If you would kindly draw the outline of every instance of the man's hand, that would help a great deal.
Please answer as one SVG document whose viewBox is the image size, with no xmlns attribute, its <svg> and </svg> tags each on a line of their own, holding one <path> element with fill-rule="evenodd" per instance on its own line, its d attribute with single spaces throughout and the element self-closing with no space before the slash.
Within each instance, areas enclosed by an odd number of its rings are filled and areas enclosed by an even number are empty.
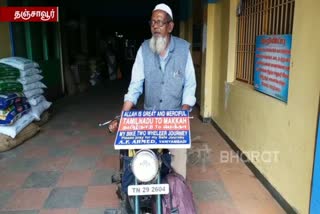
<svg viewBox="0 0 320 214">
<path fill-rule="evenodd" d="M 120 121 L 121 116 L 116 116 L 109 124 L 107 128 L 108 128 L 109 133 L 113 133 L 117 132 L 119 123 Z M 132 108 L 134 104 L 133 103 L 129 101 L 125 101 L 122 108 L 122 111 L 128 111 Z"/>
<path fill-rule="evenodd" d="M 110 123 L 107 128 L 109 129 L 107 130 L 111 133 L 113 133 L 117 132 L 120 119 L 120 116 L 116 116 Z"/>
</svg>

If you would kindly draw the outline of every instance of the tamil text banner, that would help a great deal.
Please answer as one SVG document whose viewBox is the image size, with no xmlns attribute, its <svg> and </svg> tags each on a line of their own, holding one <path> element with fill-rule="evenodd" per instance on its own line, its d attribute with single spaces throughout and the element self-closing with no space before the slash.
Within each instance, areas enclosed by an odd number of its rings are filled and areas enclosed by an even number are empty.
<svg viewBox="0 0 320 214">
<path fill-rule="evenodd" d="M 59 14 L 58 7 L 0 7 L 0 21 L 3 22 L 58 22 L 59 20 Z"/>
</svg>

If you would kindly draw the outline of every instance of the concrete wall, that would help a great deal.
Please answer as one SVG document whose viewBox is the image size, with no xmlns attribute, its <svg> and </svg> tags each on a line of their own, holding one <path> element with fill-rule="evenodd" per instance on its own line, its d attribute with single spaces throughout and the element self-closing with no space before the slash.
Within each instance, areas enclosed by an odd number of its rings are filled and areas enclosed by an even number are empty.
<svg viewBox="0 0 320 214">
<path fill-rule="evenodd" d="M 308 213 L 315 141 L 318 108 L 320 88 L 319 54 L 320 46 L 320 28 L 315 27 L 314 23 L 319 23 L 320 17 L 318 10 L 320 2 L 315 0 L 296 0 L 293 32 L 292 53 L 289 86 L 288 102 L 284 103 L 271 97 L 255 91 L 252 86 L 240 82 L 235 79 L 236 27 L 236 12 L 237 0 L 220 1 L 216 4 L 209 4 L 207 10 L 207 36 L 206 61 L 204 74 L 203 89 L 205 99 L 201 106 L 201 115 L 205 118 L 212 118 L 243 152 L 258 152 L 262 154 L 266 152 L 278 152 L 278 158 L 271 163 L 264 161 L 260 158 L 251 158 L 252 162 L 281 195 L 300 213 Z M 225 85 L 229 86 L 230 93 L 226 93 Z"/>
</svg>

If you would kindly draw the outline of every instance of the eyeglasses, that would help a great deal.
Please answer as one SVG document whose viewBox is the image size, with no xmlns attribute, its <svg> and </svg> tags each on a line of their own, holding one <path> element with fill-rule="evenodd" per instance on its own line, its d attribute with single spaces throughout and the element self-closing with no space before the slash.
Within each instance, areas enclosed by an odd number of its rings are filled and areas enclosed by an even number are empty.
<svg viewBox="0 0 320 214">
<path fill-rule="evenodd" d="M 150 26 L 154 26 L 155 24 L 159 26 L 160 27 L 162 27 L 166 24 L 172 22 L 170 21 L 156 20 L 150 20 L 149 23 Z"/>
</svg>

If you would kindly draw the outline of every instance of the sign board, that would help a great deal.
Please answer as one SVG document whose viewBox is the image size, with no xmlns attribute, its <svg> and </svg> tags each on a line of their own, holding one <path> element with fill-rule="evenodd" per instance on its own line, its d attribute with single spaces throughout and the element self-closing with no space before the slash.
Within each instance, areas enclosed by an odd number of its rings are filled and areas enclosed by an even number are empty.
<svg viewBox="0 0 320 214">
<path fill-rule="evenodd" d="M 255 89 L 261 92 L 276 98 L 282 101 L 287 102 L 288 95 L 289 73 L 290 69 L 291 47 L 292 35 L 262 35 L 256 37 L 256 49 L 255 53 L 254 76 L 254 85 Z"/>
<path fill-rule="evenodd" d="M 122 112 L 118 130 L 114 145 L 115 149 L 139 149 L 146 148 L 150 149 L 163 148 L 191 148 L 190 131 L 189 112 L 184 110 L 166 111 L 126 111 Z"/>
<path fill-rule="evenodd" d="M 311 191 L 311 199 L 310 210 L 310 214 L 316 214 L 320 213 L 320 117 L 319 115 L 318 122 L 318 127 L 316 143 L 315 150 L 314 167 L 313 171 L 313 175 Z"/>
<path fill-rule="evenodd" d="M 54 6 L 47 7 L 39 6 L 41 7 L 37 6 L 28 7 L 24 6 L 25 7 L 0 7 L 0 22 L 58 22 L 59 20 L 59 8 Z"/>
</svg>

